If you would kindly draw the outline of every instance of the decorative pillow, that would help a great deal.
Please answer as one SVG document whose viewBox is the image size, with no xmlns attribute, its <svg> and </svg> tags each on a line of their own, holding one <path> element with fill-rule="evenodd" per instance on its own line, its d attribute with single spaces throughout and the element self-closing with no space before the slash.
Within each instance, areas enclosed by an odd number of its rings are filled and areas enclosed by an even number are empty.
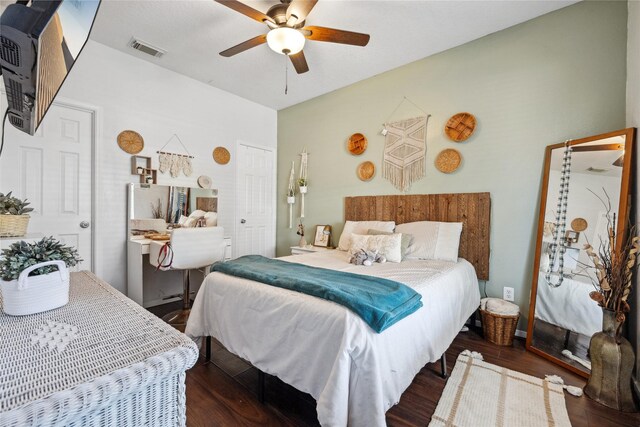
<svg viewBox="0 0 640 427">
<path fill-rule="evenodd" d="M 366 235 L 369 229 L 373 229 L 390 232 L 393 232 L 395 225 L 395 221 L 346 221 L 341 235 L 339 241 L 338 250 L 349 251 L 351 234 L 357 234 Z"/>
<path fill-rule="evenodd" d="M 401 250 L 401 234 L 381 235 L 368 235 L 352 234 L 350 239 L 351 245 L 349 251 L 352 255 L 361 250 L 375 252 L 384 256 L 388 262 L 401 262 L 402 257 Z"/>
<path fill-rule="evenodd" d="M 203 215 L 206 221 L 206 226 L 208 227 L 212 227 L 217 226 L 218 220 L 217 216 L 217 212 L 207 212 Z"/>
<path fill-rule="evenodd" d="M 458 256 L 459 244 L 462 227 L 462 222 L 446 222 L 420 221 L 411 223 L 399 224 L 396 228 L 396 233 L 407 233 L 414 236 L 414 241 L 408 248 L 406 255 L 406 259 L 426 259 L 452 261 L 456 263 Z"/>
<path fill-rule="evenodd" d="M 405 234 L 401 234 L 401 255 L 403 260 L 405 259 L 408 248 L 413 242 L 414 238 L 412 235 L 404 233 Z M 392 232 L 388 232 L 380 230 L 369 229 L 367 233 L 369 235 L 390 235 L 395 234 Z"/>
</svg>

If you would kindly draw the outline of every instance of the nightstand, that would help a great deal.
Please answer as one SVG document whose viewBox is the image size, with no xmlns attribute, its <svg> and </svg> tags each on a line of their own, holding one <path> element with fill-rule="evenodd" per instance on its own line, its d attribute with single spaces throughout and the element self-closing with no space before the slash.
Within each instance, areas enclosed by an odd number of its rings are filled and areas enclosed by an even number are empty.
<svg viewBox="0 0 640 427">
<path fill-rule="evenodd" d="M 309 253 L 320 252 L 326 251 L 335 250 L 335 248 L 330 248 L 320 247 L 309 245 L 303 247 L 297 246 L 290 247 L 291 251 L 291 255 L 300 255 Z"/>
</svg>

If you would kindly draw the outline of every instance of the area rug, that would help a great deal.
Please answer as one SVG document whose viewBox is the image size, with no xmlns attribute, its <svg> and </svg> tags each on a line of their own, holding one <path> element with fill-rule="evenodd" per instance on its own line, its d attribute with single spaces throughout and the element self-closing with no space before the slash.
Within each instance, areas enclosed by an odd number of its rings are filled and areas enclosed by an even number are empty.
<svg viewBox="0 0 640 427">
<path fill-rule="evenodd" d="M 548 381 L 484 362 L 480 354 L 466 350 L 459 355 L 452 373 L 448 381 L 429 425 L 431 427 L 453 426 L 460 427 L 536 427 L 540 426 L 571 427 L 566 407 L 563 386 Z"/>
</svg>

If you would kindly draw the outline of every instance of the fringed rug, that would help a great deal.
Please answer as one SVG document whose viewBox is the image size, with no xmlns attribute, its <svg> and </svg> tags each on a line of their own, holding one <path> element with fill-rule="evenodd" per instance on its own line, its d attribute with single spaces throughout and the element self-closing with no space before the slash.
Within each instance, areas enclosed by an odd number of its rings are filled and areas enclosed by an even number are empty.
<svg viewBox="0 0 640 427">
<path fill-rule="evenodd" d="M 388 180 L 400 191 L 406 191 L 412 183 L 425 176 L 426 134 L 428 117 L 424 116 L 385 124 L 386 134 L 383 161 L 383 177 Z"/>
<path fill-rule="evenodd" d="M 444 390 L 429 426 L 434 427 L 446 426 L 467 427 L 535 427 L 542 426 L 567 427 L 571 426 L 565 404 L 563 385 L 554 383 L 484 362 L 480 354 L 466 350 L 459 355 L 456 364 Z"/>
</svg>

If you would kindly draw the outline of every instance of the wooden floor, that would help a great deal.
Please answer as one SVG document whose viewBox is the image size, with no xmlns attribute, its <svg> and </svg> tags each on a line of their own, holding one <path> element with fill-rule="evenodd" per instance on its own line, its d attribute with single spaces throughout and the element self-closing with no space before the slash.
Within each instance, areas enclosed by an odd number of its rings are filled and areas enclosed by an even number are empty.
<svg viewBox="0 0 640 427">
<path fill-rule="evenodd" d="M 273 377 L 267 375 L 265 404 L 260 403 L 257 397 L 258 383 L 258 371 L 247 362 L 230 353 L 213 339 L 211 362 L 205 363 L 203 355 L 192 369 L 187 372 L 187 427 L 233 426 L 318 426 L 314 399 Z M 584 386 L 586 380 L 524 350 L 524 340 L 516 339 L 513 347 L 500 347 L 484 341 L 479 330 L 474 328 L 468 332 L 459 334 L 447 352 L 448 372 L 452 370 L 457 356 L 461 351 L 468 349 L 482 353 L 484 361 L 542 378 L 548 374 L 559 374 L 568 385 Z M 399 403 L 387 412 L 387 425 L 392 426 L 427 426 L 435 409 L 446 382 L 439 375 L 439 363 L 433 363 L 423 368 L 403 395 Z M 565 393 L 568 412 L 573 427 L 640 427 L 640 414 L 623 413 L 609 409 L 585 397 L 577 398 Z M 171 303 L 149 309 L 160 316 L 180 307 L 180 303 Z"/>
<path fill-rule="evenodd" d="M 228 352 L 217 342 L 213 344 L 212 363 L 205 363 L 202 357 L 187 374 L 187 423 L 188 427 L 207 426 L 316 426 L 315 402 L 309 395 L 302 393 L 283 383 L 274 377 L 267 376 L 266 402 L 262 404 L 257 400 L 258 371 L 247 363 Z M 583 379 L 525 350 L 523 341 L 517 339 L 513 347 L 506 348 L 493 345 L 483 340 L 477 330 L 459 334 L 447 353 L 448 370 L 452 370 L 457 355 L 465 349 L 481 352 L 487 362 L 539 377 L 549 374 L 559 374 L 569 385 L 584 386 Z M 445 380 L 438 375 L 439 363 L 434 363 L 423 368 L 403 395 L 399 404 L 390 409 L 387 414 L 388 426 L 427 426 L 445 385 Z M 585 397 L 578 398 L 565 394 L 569 416 L 574 427 L 640 426 L 640 414 L 626 414 L 608 409 Z"/>
</svg>

